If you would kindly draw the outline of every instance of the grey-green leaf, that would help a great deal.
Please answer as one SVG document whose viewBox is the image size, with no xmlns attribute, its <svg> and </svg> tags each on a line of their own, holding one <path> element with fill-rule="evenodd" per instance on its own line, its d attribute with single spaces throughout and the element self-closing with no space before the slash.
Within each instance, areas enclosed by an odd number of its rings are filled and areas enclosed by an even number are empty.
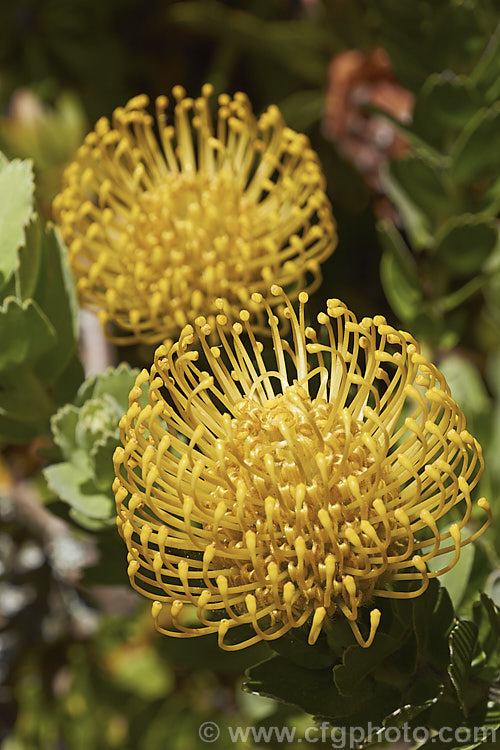
<svg viewBox="0 0 500 750">
<path fill-rule="evenodd" d="M 116 368 L 110 367 L 104 372 L 88 378 L 81 386 L 78 391 L 75 401 L 77 405 L 82 406 L 89 398 L 98 398 L 104 394 L 108 394 L 114 398 L 122 412 L 126 411 L 128 407 L 128 399 L 129 393 L 133 386 L 139 370 L 131 367 L 126 363 L 120 363 Z"/>
<path fill-rule="evenodd" d="M 55 443 L 57 444 L 66 460 L 69 460 L 78 447 L 76 440 L 76 428 L 79 416 L 79 409 L 71 404 L 66 404 L 51 418 L 51 427 Z"/>
<path fill-rule="evenodd" d="M 73 463 L 65 462 L 49 466 L 44 471 L 45 478 L 53 492 L 78 511 L 91 518 L 107 520 L 113 515 L 113 502 L 111 496 L 97 491 L 92 481 L 92 477 L 76 467 Z"/>
</svg>

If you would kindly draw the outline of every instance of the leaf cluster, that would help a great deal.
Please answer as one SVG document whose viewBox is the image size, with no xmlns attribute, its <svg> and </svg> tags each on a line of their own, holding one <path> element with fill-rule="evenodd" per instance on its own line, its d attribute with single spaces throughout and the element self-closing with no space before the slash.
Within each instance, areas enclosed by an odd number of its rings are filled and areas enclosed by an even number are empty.
<svg viewBox="0 0 500 750">
<path fill-rule="evenodd" d="M 44 476 L 51 490 L 71 508 L 70 514 L 75 521 L 90 529 L 97 529 L 114 523 L 114 502 L 112 488 L 114 473 L 112 459 L 113 453 L 119 442 L 118 422 L 126 411 L 128 404 L 128 396 L 139 370 L 132 369 L 126 362 L 115 368 L 110 368 L 103 373 L 87 379 L 79 388 L 73 403 L 66 404 L 52 417 L 51 424 L 53 438 L 64 460 L 44 468 Z"/>
<path fill-rule="evenodd" d="M 367 745 L 383 740 L 384 731 L 390 727 L 424 727 L 437 731 L 443 726 L 500 727 L 500 714 L 494 704 L 491 688 L 500 677 L 500 611 L 484 593 L 474 607 L 472 620 L 458 619 L 447 591 L 434 580 L 425 593 L 415 599 L 381 600 L 382 620 L 373 644 L 367 651 L 356 643 L 348 626 L 343 619 L 334 619 L 326 633 L 313 648 L 307 645 L 305 633 L 295 631 L 272 644 L 275 654 L 247 671 L 243 689 L 290 703 L 339 729 L 353 727 L 364 727 Z M 376 735 L 368 736 L 372 726 L 381 729 Z M 433 739 L 428 747 L 437 745 Z"/>
<path fill-rule="evenodd" d="M 378 229 L 383 251 L 380 272 L 385 293 L 394 312 L 416 335 L 434 345 L 449 348 L 460 342 L 470 343 L 479 332 L 481 345 L 486 346 L 485 317 L 492 318 L 488 328 L 498 334 L 498 290 L 500 266 L 499 227 L 497 217 L 500 206 L 499 160 L 497 144 L 500 120 L 498 79 L 500 74 L 500 25 L 492 32 L 484 27 L 485 3 L 443 3 L 434 30 L 436 45 L 443 43 L 441 72 L 432 72 L 420 84 L 417 90 L 412 124 L 404 127 L 394 123 L 408 140 L 411 149 L 405 158 L 391 161 L 383 176 L 383 190 L 397 209 L 401 225 L 389 220 L 380 221 Z M 401 50 L 394 61 L 399 75 L 406 69 Z M 457 28 L 458 39 L 449 28 L 444 36 L 441 21 Z M 449 43 L 456 54 L 445 54 Z M 456 50 L 468 52 L 458 60 Z M 471 327 L 470 314 L 476 318 L 477 324 Z M 434 57 L 431 64 L 436 71 L 436 61 Z"/>
<path fill-rule="evenodd" d="M 78 334 L 78 312 L 74 287 L 67 264 L 66 253 L 56 228 L 50 224 L 44 226 L 35 212 L 33 203 L 34 183 L 31 162 L 16 159 L 10 162 L 0 153 L 0 193 L 2 197 L 0 212 L 0 440 L 23 441 L 49 432 L 49 418 L 56 408 L 72 397 L 82 378 L 83 373 L 76 349 Z"/>
</svg>

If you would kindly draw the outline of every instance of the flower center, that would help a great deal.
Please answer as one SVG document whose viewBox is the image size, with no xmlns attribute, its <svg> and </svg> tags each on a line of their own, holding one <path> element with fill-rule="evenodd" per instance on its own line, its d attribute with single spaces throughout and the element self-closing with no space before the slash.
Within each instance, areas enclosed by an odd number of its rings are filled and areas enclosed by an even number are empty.
<svg viewBox="0 0 500 750">
<path fill-rule="evenodd" d="M 236 177 L 227 172 L 222 171 L 212 175 L 195 172 L 170 173 L 163 176 L 161 183 L 146 191 L 139 193 L 119 242 L 122 247 L 123 264 L 136 283 L 138 293 L 149 295 L 159 292 L 170 300 L 171 309 L 189 297 L 195 312 L 205 310 L 207 301 L 234 291 L 234 284 L 252 276 L 254 266 L 266 252 L 266 245 L 258 236 L 272 237 L 273 229 L 271 218 L 264 222 L 257 203 L 250 203 Z"/>
<path fill-rule="evenodd" d="M 211 473 L 218 484 L 213 497 L 218 505 L 222 501 L 234 523 L 221 525 L 215 536 L 216 550 L 249 550 L 252 562 L 233 556 L 237 563 L 230 576 L 232 586 L 260 583 L 257 595 L 261 607 L 275 603 L 277 616 L 285 585 L 290 581 L 296 588 L 295 605 L 298 613 L 309 602 L 318 602 L 331 615 L 340 604 L 353 610 L 369 599 L 377 581 L 387 570 L 387 557 L 401 552 L 407 545 L 407 540 L 390 536 L 395 521 L 389 521 L 381 511 L 399 496 L 399 488 L 389 470 L 384 450 L 369 432 L 369 424 L 353 419 L 347 408 L 337 415 L 328 401 L 313 401 L 301 386 L 295 384 L 264 406 L 248 398 L 242 399 L 236 406 L 229 433 L 218 449 L 218 461 Z"/>
</svg>

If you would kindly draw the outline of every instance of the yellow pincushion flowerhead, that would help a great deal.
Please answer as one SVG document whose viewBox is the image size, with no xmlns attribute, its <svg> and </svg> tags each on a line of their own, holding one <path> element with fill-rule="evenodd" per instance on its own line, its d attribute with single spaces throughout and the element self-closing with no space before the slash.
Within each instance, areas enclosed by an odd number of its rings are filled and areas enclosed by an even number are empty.
<svg viewBox="0 0 500 750">
<path fill-rule="evenodd" d="M 167 121 L 168 99 L 163 95 L 156 100 L 156 121 L 148 112 L 148 96 L 137 96 L 113 114 L 112 125 L 105 117 L 98 121 L 64 174 L 63 189 L 54 202 L 54 213 L 69 251 L 69 257 L 81 304 L 99 313 L 105 332 L 117 343 L 158 343 L 171 336 L 177 338 L 183 326 L 201 314 L 215 313 L 215 298 L 224 297 L 228 302 L 227 312 L 237 314 L 242 304 L 252 307 L 250 292 L 261 292 L 271 305 L 274 300 L 267 290 L 274 281 L 288 288 L 292 296 L 305 289 L 314 289 L 320 282 L 320 264 L 336 247 L 335 227 L 319 162 L 306 136 L 287 128 L 276 105 L 256 119 L 245 94 L 221 95 L 216 120 L 213 124 L 208 100 L 214 88 L 206 83 L 199 99 L 186 98 L 183 87 L 173 87 L 175 103 L 173 125 Z M 107 323 L 113 323 L 121 336 L 110 336 Z"/>
<path fill-rule="evenodd" d="M 115 450 L 115 490 L 119 530 L 128 547 L 129 577 L 134 588 L 153 600 L 152 611 L 159 631 L 174 636 L 194 636 L 218 631 L 221 648 L 241 648 L 262 639 L 271 640 L 307 623 L 311 645 L 332 616 L 346 617 L 360 646 L 371 645 L 380 619 L 380 610 L 372 609 L 370 631 L 363 635 L 357 622 L 360 608 L 376 597 L 409 598 L 421 595 L 432 578 L 445 572 L 458 561 L 462 547 L 477 538 L 492 521 L 487 500 L 477 502 L 488 518 L 474 534 L 467 529 L 472 507 L 470 494 L 484 466 L 480 445 L 466 430 L 465 419 L 439 370 L 423 356 L 411 335 L 388 326 L 382 316 L 358 320 L 338 299 L 328 300 L 327 312 L 318 314 L 319 332 L 305 325 L 306 293 L 300 293 L 298 317 L 279 287 L 271 292 L 285 304 L 294 343 L 283 341 L 270 306 L 257 294 L 252 300 L 268 314 L 274 352 L 256 340 L 245 309 L 231 327 L 223 314 L 217 315 L 215 332 L 202 316 L 183 330 L 178 343 L 159 346 L 151 372 L 143 371 L 130 395 L 130 408 L 120 422 L 123 446 Z M 226 632 L 242 624 L 250 625 L 255 634 L 237 645 L 225 643 Z M 427 565 L 437 556 L 455 551 L 451 562 L 443 567 Z M 148 405 L 143 408 L 138 401 L 143 384 L 149 383 Z"/>
</svg>

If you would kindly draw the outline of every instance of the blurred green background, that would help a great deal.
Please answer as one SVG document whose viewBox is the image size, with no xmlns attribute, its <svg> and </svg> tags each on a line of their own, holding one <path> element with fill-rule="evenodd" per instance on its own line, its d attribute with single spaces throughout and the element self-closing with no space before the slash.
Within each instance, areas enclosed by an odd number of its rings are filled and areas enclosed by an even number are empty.
<svg viewBox="0 0 500 750">
<path fill-rule="evenodd" d="M 138 93 L 163 94 L 179 83 L 195 96 L 206 80 L 219 92 L 245 90 L 257 112 L 277 103 L 290 127 L 307 133 L 322 162 L 338 228 L 339 246 L 323 268 L 323 284 L 311 302 L 319 311 L 328 297 L 341 297 L 358 316 L 379 314 L 418 337 L 426 354 L 440 365 L 467 417 L 469 429 L 483 444 L 487 466 L 479 491 L 498 509 L 500 480 L 500 258 L 498 215 L 500 206 L 500 2 L 496 0 L 371 0 L 259 0 L 236 2 L 217 0 L 105 0 L 3 0 L 0 7 L 0 148 L 8 158 L 33 159 L 36 190 L 34 199 L 42 224 L 51 216 L 51 200 L 59 189 L 61 171 L 96 120 Z M 68 506 L 64 488 L 54 491 L 55 478 L 39 473 L 48 462 L 73 459 L 69 447 L 51 439 L 47 420 L 59 406 L 73 399 L 83 376 L 76 359 L 65 362 L 64 389 L 54 370 L 42 385 L 52 395 L 42 416 L 13 429 L 7 405 L 14 402 L 15 385 L 0 373 L 0 728 L 1 747 L 10 750 L 73 750 L 101 748 L 194 750 L 200 746 L 198 727 L 205 719 L 227 724 L 309 725 L 311 719 L 289 706 L 240 691 L 243 670 L 268 654 L 266 646 L 236 654 L 221 653 L 211 639 L 172 640 L 155 635 L 147 606 L 128 587 L 123 546 L 113 528 L 111 502 L 99 483 L 92 485 L 96 513 Z M 500 605 L 498 539 L 492 531 L 449 582 L 455 607 L 466 609 L 480 586 Z M 75 399 L 75 411 L 85 409 L 87 401 L 112 392 L 111 413 L 121 398 L 96 381 Z M 97 427 L 106 458 L 117 436 L 105 426 Z M 216 747 L 252 747 L 251 743 L 231 744 L 224 730 Z M 48 229 L 43 252 L 57 257 Z M 66 334 L 67 347 L 75 347 L 75 335 Z"/>
</svg>

